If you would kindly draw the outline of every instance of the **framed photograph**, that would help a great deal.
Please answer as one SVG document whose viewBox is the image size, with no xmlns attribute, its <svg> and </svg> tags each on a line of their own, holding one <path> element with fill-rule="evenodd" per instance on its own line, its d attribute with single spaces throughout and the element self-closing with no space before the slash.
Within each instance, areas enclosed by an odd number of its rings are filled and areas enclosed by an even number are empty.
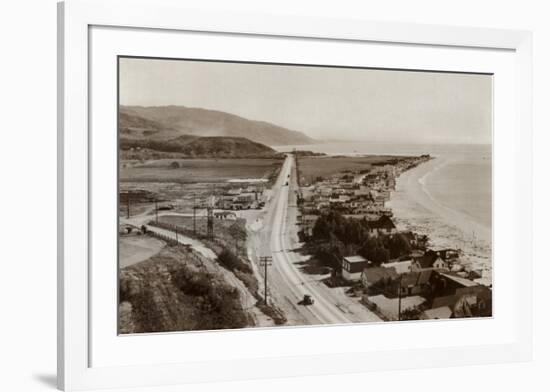
<svg viewBox="0 0 550 392">
<path fill-rule="evenodd" d="M 455 366 L 531 359 L 531 36 L 530 32 L 267 15 L 214 13 L 187 9 L 170 1 L 117 2 L 75 0 L 59 3 L 59 274 L 58 380 L 60 389 L 77 390 L 372 371 L 416 367 Z"/>
</svg>

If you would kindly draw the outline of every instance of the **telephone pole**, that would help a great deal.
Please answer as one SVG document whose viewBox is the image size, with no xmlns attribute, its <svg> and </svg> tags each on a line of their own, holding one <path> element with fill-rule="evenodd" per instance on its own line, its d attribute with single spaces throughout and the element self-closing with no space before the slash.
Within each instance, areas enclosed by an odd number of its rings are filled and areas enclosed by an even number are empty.
<svg viewBox="0 0 550 392">
<path fill-rule="evenodd" d="M 401 298 L 402 280 L 403 274 L 401 274 L 399 279 L 398 294 L 398 321 L 401 321 Z"/>
<path fill-rule="evenodd" d="M 158 201 L 155 197 L 155 208 L 156 222 L 158 225 Z"/>
<path fill-rule="evenodd" d="M 267 267 L 272 265 L 272 256 L 261 256 L 260 259 L 260 266 L 264 266 L 264 301 L 265 305 L 267 305 L 268 289 L 267 280 L 268 280 L 267 276 L 267 271 L 268 271 Z"/>
<path fill-rule="evenodd" d="M 196 202 L 196 196 L 197 195 L 193 194 L 193 232 L 195 236 L 196 234 L 196 210 L 197 209 Z"/>
<path fill-rule="evenodd" d="M 207 238 L 212 240 L 214 237 L 213 217 L 213 208 L 209 206 L 207 206 Z"/>
<path fill-rule="evenodd" d="M 130 193 L 128 190 L 127 195 L 127 219 L 131 218 L 130 217 Z"/>
</svg>

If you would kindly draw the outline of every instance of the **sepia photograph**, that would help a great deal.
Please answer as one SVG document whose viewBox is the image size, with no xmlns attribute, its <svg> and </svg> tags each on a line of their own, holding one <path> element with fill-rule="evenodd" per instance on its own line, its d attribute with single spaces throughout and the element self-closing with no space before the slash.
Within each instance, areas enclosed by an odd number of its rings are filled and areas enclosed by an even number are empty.
<svg viewBox="0 0 550 392">
<path fill-rule="evenodd" d="M 492 317 L 493 263 L 492 251 L 493 167 L 493 74 L 312 65 L 134 57 L 118 57 L 118 334 L 127 334 L 400 322 Z"/>
</svg>

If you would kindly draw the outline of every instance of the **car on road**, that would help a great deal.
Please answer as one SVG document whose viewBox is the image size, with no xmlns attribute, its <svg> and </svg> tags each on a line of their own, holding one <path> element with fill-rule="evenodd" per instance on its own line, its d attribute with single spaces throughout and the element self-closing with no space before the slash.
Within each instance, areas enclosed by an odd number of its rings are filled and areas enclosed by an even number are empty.
<svg viewBox="0 0 550 392">
<path fill-rule="evenodd" d="M 168 205 L 163 205 L 158 207 L 157 210 L 160 211 L 165 211 L 172 210 L 176 207 L 172 204 L 166 204 Z"/>
<path fill-rule="evenodd" d="M 310 296 L 312 295 L 305 294 L 300 302 L 297 303 L 300 305 L 305 305 L 303 306 L 313 305 L 314 303 L 314 299 Z"/>
</svg>

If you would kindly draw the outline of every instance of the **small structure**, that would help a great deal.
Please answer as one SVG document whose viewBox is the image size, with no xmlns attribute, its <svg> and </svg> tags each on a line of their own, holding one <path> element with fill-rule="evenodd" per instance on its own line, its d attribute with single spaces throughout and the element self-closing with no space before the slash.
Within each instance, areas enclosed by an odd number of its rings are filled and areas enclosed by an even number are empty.
<svg viewBox="0 0 550 392">
<path fill-rule="evenodd" d="M 423 255 L 419 257 L 415 257 L 411 266 L 411 271 L 420 271 L 426 269 L 449 270 L 449 267 L 447 262 L 443 260 L 438 252 L 428 251 Z"/>
<path fill-rule="evenodd" d="M 426 294 L 430 292 L 431 290 L 430 280 L 433 272 L 434 271 L 429 269 L 417 272 L 411 272 L 400 275 L 399 279 L 394 282 L 397 284 L 396 291 L 402 296 L 406 296 Z"/>
<path fill-rule="evenodd" d="M 219 212 L 215 212 L 214 215 L 215 218 L 225 220 L 236 220 L 236 214 L 233 212 L 225 211 L 221 211 Z"/>
<path fill-rule="evenodd" d="M 342 276 L 345 280 L 352 281 L 360 281 L 363 270 L 371 263 L 363 257 L 358 255 L 343 257 L 342 262 Z"/>
<path fill-rule="evenodd" d="M 464 287 L 456 290 L 455 294 L 435 298 L 432 303 L 432 309 L 443 307 L 449 307 L 452 311 L 452 318 L 477 317 L 488 317 L 492 315 L 492 293 L 490 289 L 484 286 L 478 285 L 474 286 Z"/>
<path fill-rule="evenodd" d="M 386 215 L 382 215 L 378 220 L 374 221 L 368 221 L 369 229 L 369 234 L 376 236 L 381 235 L 391 235 L 397 233 L 396 227 L 391 218 Z"/>
<path fill-rule="evenodd" d="M 444 249 L 440 249 L 431 251 L 437 253 L 440 258 L 445 261 L 455 260 L 459 258 L 460 256 L 460 251 L 455 249 L 446 248 Z"/>
<path fill-rule="evenodd" d="M 452 285 L 454 289 L 459 289 L 461 288 L 478 286 L 478 284 L 474 281 L 458 276 L 450 274 L 442 273 L 440 275 L 445 279 L 447 280 L 447 287 L 448 287 Z"/>
</svg>

